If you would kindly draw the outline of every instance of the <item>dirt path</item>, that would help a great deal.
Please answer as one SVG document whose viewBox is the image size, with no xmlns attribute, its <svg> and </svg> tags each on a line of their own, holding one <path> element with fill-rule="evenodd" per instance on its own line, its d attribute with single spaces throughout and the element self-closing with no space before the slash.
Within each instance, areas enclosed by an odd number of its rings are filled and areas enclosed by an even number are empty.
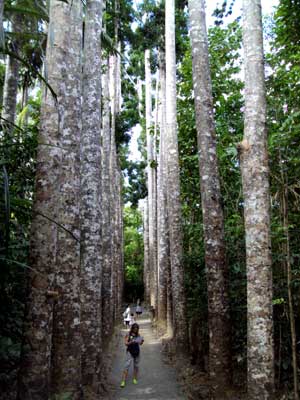
<svg viewBox="0 0 300 400">
<path fill-rule="evenodd" d="M 112 386 L 112 400 L 186 400 L 176 380 L 175 372 L 170 365 L 163 363 L 161 352 L 161 343 L 155 336 L 151 327 L 150 319 L 147 314 L 138 321 L 140 328 L 140 333 L 144 338 L 145 341 L 141 349 L 140 371 L 137 385 L 132 384 L 132 369 L 130 370 L 125 388 L 120 388 L 121 376 L 125 358 L 125 347 L 123 339 L 128 330 L 122 329 L 120 333 L 119 341 L 114 360 L 110 379 Z"/>
</svg>

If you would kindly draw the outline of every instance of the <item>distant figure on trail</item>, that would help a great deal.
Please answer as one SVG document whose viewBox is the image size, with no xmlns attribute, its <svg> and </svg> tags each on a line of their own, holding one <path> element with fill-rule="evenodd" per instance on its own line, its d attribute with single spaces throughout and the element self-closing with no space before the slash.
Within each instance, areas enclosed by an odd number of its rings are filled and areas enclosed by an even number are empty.
<svg viewBox="0 0 300 400">
<path fill-rule="evenodd" d="M 150 314 L 151 324 L 153 324 L 155 317 L 155 309 L 151 304 L 150 309 Z"/>
<path fill-rule="evenodd" d="M 138 298 L 137 303 L 136 310 L 136 314 L 137 320 L 138 318 L 142 313 L 142 308 L 140 304 L 140 300 Z"/>
<path fill-rule="evenodd" d="M 129 326 L 130 319 L 131 309 L 130 311 L 130 307 L 131 306 L 127 305 L 125 311 L 123 313 L 123 318 L 124 324 L 125 326 Z"/>
<path fill-rule="evenodd" d="M 136 322 L 134 316 L 133 312 L 132 314 L 131 312 L 130 317 L 129 326 L 132 327 L 132 325 Z"/>
<path fill-rule="evenodd" d="M 137 384 L 138 370 L 140 359 L 140 345 L 144 344 L 144 339 L 139 333 L 139 325 L 136 323 L 134 323 L 131 328 L 129 332 L 125 337 L 125 346 L 127 347 L 126 352 L 125 366 L 122 374 L 122 378 L 120 386 L 124 388 L 126 384 L 126 381 L 131 363 L 133 363 L 133 384 Z"/>
</svg>

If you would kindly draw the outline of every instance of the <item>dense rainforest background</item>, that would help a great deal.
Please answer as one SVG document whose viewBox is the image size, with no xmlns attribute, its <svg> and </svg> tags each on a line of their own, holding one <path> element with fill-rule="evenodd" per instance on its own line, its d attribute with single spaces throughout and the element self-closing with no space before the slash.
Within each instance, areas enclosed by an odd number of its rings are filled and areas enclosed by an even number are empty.
<svg viewBox="0 0 300 400">
<path fill-rule="evenodd" d="M 300 4 L 298 0 L 279 0 L 273 14 L 260 18 L 260 0 L 218 2 L 211 18 L 214 22 L 206 32 L 204 1 L 173 1 L 89 0 L 0 0 L 0 37 L 1 47 L 0 80 L 1 123 L 0 144 L 0 399 L 87 399 L 102 398 L 106 370 L 103 363 L 107 341 L 121 318 L 123 303 L 142 299 L 145 305 L 154 307 L 157 333 L 172 338 L 169 351 L 186 357 L 196 369 L 210 376 L 212 398 L 221 398 L 225 386 L 231 385 L 244 394 L 248 386 L 248 399 L 299 399 L 300 179 Z M 138 133 L 139 159 L 131 157 L 131 138 Z M 253 32 L 262 32 L 264 39 L 264 54 L 262 59 L 262 44 Z M 187 336 L 191 347 L 185 346 Z"/>
</svg>

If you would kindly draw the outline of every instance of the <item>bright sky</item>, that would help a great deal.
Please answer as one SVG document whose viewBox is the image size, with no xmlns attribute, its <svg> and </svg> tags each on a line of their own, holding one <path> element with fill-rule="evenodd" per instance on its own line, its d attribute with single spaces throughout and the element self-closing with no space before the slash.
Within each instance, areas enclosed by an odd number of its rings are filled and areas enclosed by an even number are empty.
<svg viewBox="0 0 300 400">
<path fill-rule="evenodd" d="M 211 18 L 211 15 L 215 8 L 222 5 L 223 1 L 217 0 L 207 0 L 206 3 L 207 25 L 209 26 L 214 23 L 213 22 L 213 18 Z M 277 6 L 279 2 L 279 0 L 261 0 L 263 14 L 270 14 L 272 11 L 273 7 Z M 233 8 L 233 13 L 232 18 L 235 18 L 239 15 L 241 15 L 242 1 L 243 0 L 235 0 L 235 2 Z"/>
<path fill-rule="evenodd" d="M 130 145 L 130 152 L 129 159 L 134 160 L 141 160 L 141 156 L 138 150 L 137 141 L 140 133 L 141 127 L 137 124 L 132 130 Z M 214 18 L 210 16 L 216 7 L 222 5 L 223 1 L 217 0 L 207 0 L 206 5 L 207 25 L 209 26 L 213 25 Z M 274 7 L 278 6 L 279 0 L 261 0 L 262 7 L 262 11 L 263 15 L 272 13 Z M 236 17 L 241 14 L 242 0 L 235 0 L 233 8 L 233 12 L 232 17 L 228 18 L 228 22 Z M 138 0 L 137 3 L 142 0 Z"/>
</svg>

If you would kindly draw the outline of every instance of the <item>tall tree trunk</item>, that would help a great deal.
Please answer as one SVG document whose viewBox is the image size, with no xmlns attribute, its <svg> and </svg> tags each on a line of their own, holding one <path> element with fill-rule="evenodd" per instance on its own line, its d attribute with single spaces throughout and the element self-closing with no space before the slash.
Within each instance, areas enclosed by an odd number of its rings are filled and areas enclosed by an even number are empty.
<svg viewBox="0 0 300 400">
<path fill-rule="evenodd" d="M 230 341 L 231 331 L 229 309 L 228 282 L 228 271 L 226 259 L 224 229 L 224 219 L 221 201 L 220 183 L 217 158 L 216 137 L 213 113 L 213 103 L 206 27 L 205 14 L 205 0 L 189 0 L 190 32 L 193 60 L 193 84 L 195 100 L 195 112 L 198 138 L 199 166 L 204 233 L 205 257 L 207 276 L 208 307 L 209 343 L 209 372 L 216 392 L 220 387 L 222 391 L 225 383 L 229 383 L 231 378 Z"/>
<path fill-rule="evenodd" d="M 144 290 L 144 299 L 146 303 L 146 304 L 150 305 L 150 275 L 149 254 L 149 219 L 148 204 L 148 200 L 149 199 L 145 198 L 143 204 L 143 226 L 144 248 L 144 268 L 143 272 Z"/>
<path fill-rule="evenodd" d="M 267 138 L 265 125 L 266 115 L 266 109 L 264 75 L 262 23 L 261 18 L 261 5 L 259 0 L 243 0 L 243 40 L 245 56 L 245 117 L 244 138 L 239 146 L 241 165 L 244 202 L 244 211 L 246 238 L 247 288 L 248 322 L 248 399 L 271 399 L 274 388 L 273 324 L 272 317 L 272 279 L 271 256 L 270 225 L 269 173 L 267 147 Z"/>
<path fill-rule="evenodd" d="M 101 245 L 101 211 L 100 207 L 101 203 L 100 195 L 101 181 L 101 108 L 101 42 L 102 20 L 102 0 L 87 0 L 86 7 L 84 45 L 83 89 L 81 156 L 81 280 L 81 322 L 82 346 L 82 386 L 83 394 L 87 399 L 89 395 L 99 393 L 99 372 L 101 357 L 101 331 L 102 313 L 101 294 L 102 272 Z"/>
<path fill-rule="evenodd" d="M 111 185 L 110 183 L 113 178 L 110 174 L 111 129 L 110 126 L 110 106 L 109 83 L 109 63 L 107 58 L 104 64 L 105 70 L 103 78 L 103 94 L 102 127 L 102 201 L 102 246 L 103 270 L 102 297 L 102 305 L 103 315 L 102 326 L 103 340 L 108 339 L 111 332 L 111 280 L 112 258 L 112 228 L 111 219 L 113 215 L 111 191 Z"/>
<path fill-rule="evenodd" d="M 111 131 L 110 154 L 110 162 L 109 166 L 110 170 L 111 196 L 112 216 L 111 220 L 112 228 L 112 262 L 111 285 L 111 296 L 112 314 L 114 321 L 117 317 L 117 313 L 119 289 L 118 287 L 120 268 L 120 259 L 119 230 L 120 228 L 118 223 L 119 189 L 119 170 L 117 157 L 116 138 L 116 125 L 117 113 L 119 109 L 118 88 L 118 76 L 120 77 L 118 70 L 118 65 L 117 58 L 115 55 L 110 57 L 110 88 L 111 110 Z"/>
<path fill-rule="evenodd" d="M 119 242 L 118 207 L 119 202 L 118 198 L 119 188 L 119 170 L 117 157 L 116 138 L 116 127 L 117 115 L 120 111 L 120 85 L 121 73 L 120 68 L 121 66 L 117 55 L 110 56 L 110 88 L 111 110 L 111 132 L 110 155 L 110 166 L 111 188 L 112 210 L 112 257 L 111 291 L 112 311 L 113 321 L 115 321 L 118 316 L 118 298 L 120 289 L 118 286 L 119 282 L 120 266 Z M 114 31 L 114 40 L 115 46 L 121 50 L 119 43 L 119 26 L 120 22 L 119 18 L 120 10 L 120 4 L 119 0 L 115 0 L 114 7 L 115 12 Z"/>
<path fill-rule="evenodd" d="M 14 125 L 16 114 L 16 109 L 18 88 L 19 72 L 20 65 L 18 60 L 13 57 L 8 55 L 6 61 L 5 78 L 4 82 L 2 111 L 1 116 L 10 123 Z M 12 20 L 12 32 L 19 34 L 22 30 L 22 20 L 20 14 L 14 14 Z M 17 54 L 19 53 L 20 43 L 20 37 L 17 37 L 13 42 L 13 51 Z M 7 127 L 8 132 L 12 130 L 12 125 Z"/>
<path fill-rule="evenodd" d="M 158 305 L 158 255 L 157 251 L 158 247 L 158 226 L 157 215 L 158 211 L 157 196 L 157 162 L 158 154 L 157 150 L 158 130 L 158 124 L 159 102 L 159 69 L 157 69 L 155 97 L 154 120 L 152 124 L 154 129 L 153 138 L 153 146 L 152 150 L 153 154 L 153 168 L 152 166 L 153 180 L 152 184 L 153 198 L 152 210 L 153 216 L 153 270 L 155 290 L 154 291 L 154 305 L 157 315 Z"/>
<path fill-rule="evenodd" d="M 168 269 L 170 268 L 169 257 L 168 217 L 167 210 L 167 173 L 166 152 L 167 148 L 165 120 L 166 116 L 165 112 L 166 102 L 165 104 L 166 89 L 165 62 L 164 55 L 160 50 L 159 55 L 160 97 L 160 110 L 159 115 L 160 136 L 159 157 L 158 166 L 157 189 L 157 202 L 158 206 L 157 211 L 157 222 L 158 236 L 157 244 L 158 248 L 157 252 L 158 256 L 158 320 L 163 330 L 167 328 L 167 281 Z"/>
<path fill-rule="evenodd" d="M 147 153 L 147 177 L 148 199 L 148 209 L 149 215 L 148 219 L 149 223 L 149 257 L 150 279 L 150 302 L 153 307 L 157 309 L 157 297 L 156 293 L 157 287 L 156 259 L 155 238 L 156 233 L 155 226 L 155 212 L 156 208 L 155 201 L 155 193 L 154 189 L 155 183 L 155 177 L 154 170 L 155 172 L 154 148 L 154 144 L 152 128 L 152 88 L 150 62 L 150 51 L 148 48 L 145 52 L 145 90 L 146 104 L 145 108 L 146 122 L 146 131 Z"/>
<path fill-rule="evenodd" d="M 60 294 L 54 307 L 53 324 L 52 355 L 51 376 L 52 374 L 51 391 L 53 395 L 61 396 L 67 393 L 75 400 L 80 398 L 81 369 L 81 349 L 80 282 L 80 148 L 81 124 L 81 95 L 82 61 L 82 29 L 83 17 L 81 0 L 74 0 L 61 10 L 64 14 L 66 25 L 57 34 L 64 35 L 64 64 L 63 77 L 65 84 L 64 115 L 59 144 L 62 150 L 62 160 L 60 172 L 59 191 L 59 202 L 58 221 L 60 225 L 58 229 L 57 256 L 57 271 L 55 281 L 55 290 Z M 60 7 L 60 2 L 55 1 L 54 5 Z"/>
<path fill-rule="evenodd" d="M 168 145 L 168 209 L 170 244 L 170 258 L 171 266 L 174 333 L 178 352 L 186 353 L 187 347 L 186 338 L 188 337 L 187 332 L 185 292 L 184 287 L 183 253 L 182 238 L 182 231 L 180 191 L 179 163 L 177 129 L 176 104 L 176 64 L 175 41 L 175 7 L 174 0 L 166 0 L 165 18 L 166 60 L 166 126 Z"/>
<path fill-rule="evenodd" d="M 123 250 L 123 213 L 122 190 L 122 172 L 120 166 L 118 162 L 117 177 L 117 208 L 116 212 L 117 242 L 117 285 L 116 308 L 116 322 L 122 313 L 122 301 L 123 297 L 124 275 Z"/>
<path fill-rule="evenodd" d="M 72 135 L 76 136 L 81 123 L 77 114 L 78 101 L 81 93 L 77 91 L 80 81 L 80 69 L 77 76 L 75 72 L 79 66 L 67 61 L 71 51 L 78 57 L 79 51 L 70 41 L 70 29 L 75 21 L 78 28 L 77 35 L 73 34 L 72 41 L 77 36 L 79 49 L 81 40 L 81 23 L 78 19 L 78 9 L 58 0 L 51 0 L 50 5 L 50 20 L 48 34 L 46 61 L 48 76 L 48 81 L 57 95 L 57 104 L 49 90 L 44 89 L 41 112 L 41 125 L 39 134 L 37 162 L 36 183 L 30 246 L 30 264 L 33 269 L 29 272 L 29 297 L 27 301 L 27 310 L 25 319 L 21 366 L 19 375 L 18 398 L 24 400 L 33 400 L 48 399 L 50 386 L 53 312 L 53 302 L 60 296 L 60 304 L 69 287 L 64 284 L 62 276 L 56 276 L 56 267 L 58 247 L 58 225 L 61 196 L 65 199 L 65 193 L 59 193 L 59 188 L 63 189 L 65 185 L 61 171 L 63 144 L 60 137 L 66 137 L 65 114 L 69 112 L 74 120 L 71 124 Z M 74 265 L 67 262 L 67 266 L 73 268 L 78 272 L 78 252 L 79 246 L 77 226 L 71 227 L 67 226 L 77 238 L 66 232 L 76 259 Z M 67 109 L 71 102 L 69 82 L 66 77 L 66 67 L 76 86 L 76 113 L 72 113 L 72 108 Z M 72 321 L 64 321 L 78 331 L 79 321 L 77 312 L 75 316 L 70 314 Z M 77 356 L 75 359 L 76 380 L 79 382 L 77 374 L 80 363 Z M 55 286 L 55 279 L 61 279 L 62 287 L 60 291 Z M 76 285 L 74 293 L 78 309 L 78 285 Z M 76 143 L 73 155 L 78 165 Z M 78 217 L 77 203 L 75 207 L 75 216 Z M 72 338 L 68 338 L 73 346 Z M 75 142 L 72 136 L 70 142 Z M 78 124 L 73 131 L 74 124 Z M 75 340 L 74 346 L 79 341 Z"/>
</svg>

